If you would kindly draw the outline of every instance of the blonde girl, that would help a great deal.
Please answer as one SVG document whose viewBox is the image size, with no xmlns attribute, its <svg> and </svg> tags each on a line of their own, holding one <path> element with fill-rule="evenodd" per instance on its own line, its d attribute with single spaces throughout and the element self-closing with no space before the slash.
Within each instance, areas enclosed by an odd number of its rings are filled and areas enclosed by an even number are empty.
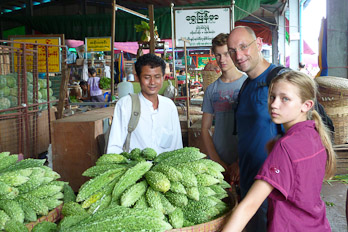
<svg viewBox="0 0 348 232">
<path fill-rule="evenodd" d="M 232 214 L 223 231 L 242 231 L 245 226 L 264 200 L 268 197 L 268 231 L 332 231 L 326 216 L 325 204 L 320 196 L 323 179 L 331 178 L 335 172 L 336 158 L 329 134 L 318 113 L 314 108 L 317 92 L 317 87 L 314 81 L 310 77 L 303 73 L 295 71 L 289 71 L 280 75 L 273 80 L 269 87 L 268 106 L 272 121 L 277 124 L 282 124 L 286 134 L 276 141 L 268 157 L 259 172 L 253 185 L 245 197 Z"/>
</svg>

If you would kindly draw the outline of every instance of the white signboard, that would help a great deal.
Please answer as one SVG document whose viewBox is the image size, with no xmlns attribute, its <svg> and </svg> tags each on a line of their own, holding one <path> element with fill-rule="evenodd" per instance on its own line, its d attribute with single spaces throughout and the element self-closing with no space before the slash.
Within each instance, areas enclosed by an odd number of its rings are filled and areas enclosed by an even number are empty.
<svg viewBox="0 0 348 232">
<path fill-rule="evenodd" d="M 230 19 L 230 8 L 197 9 L 183 9 L 181 8 L 174 11 L 175 21 L 175 39 L 176 47 L 184 47 L 184 43 L 180 38 L 185 38 L 191 42 L 185 46 L 189 47 L 198 47 L 211 46 L 212 39 L 220 33 L 229 33 L 231 20 Z"/>
</svg>

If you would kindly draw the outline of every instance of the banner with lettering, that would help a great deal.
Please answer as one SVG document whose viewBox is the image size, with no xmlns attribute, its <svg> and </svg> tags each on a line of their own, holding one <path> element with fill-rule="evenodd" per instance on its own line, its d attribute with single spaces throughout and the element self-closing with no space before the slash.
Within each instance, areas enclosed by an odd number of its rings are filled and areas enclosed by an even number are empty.
<svg viewBox="0 0 348 232">
<path fill-rule="evenodd" d="M 26 43 L 25 48 L 29 50 L 26 54 L 26 70 L 33 73 L 33 69 L 37 69 L 39 73 L 40 72 L 46 72 L 46 60 L 48 63 L 48 72 L 53 73 L 60 72 L 61 68 L 60 62 L 61 58 L 60 49 L 58 46 L 47 46 L 48 55 L 46 57 L 46 48 L 45 44 L 48 45 L 61 45 L 61 37 L 30 37 L 24 38 L 16 37 L 11 39 L 16 42 L 22 42 Z M 38 46 L 38 59 L 37 63 L 33 60 L 35 55 L 31 52 L 34 48 L 34 44 L 43 44 Z M 15 72 L 17 72 L 18 62 L 17 64 L 18 59 L 21 64 L 21 60 L 17 58 L 17 54 L 15 52 L 14 57 L 14 62 Z M 14 43 L 13 46 L 17 48 L 21 48 L 23 46 L 19 43 Z"/>
<path fill-rule="evenodd" d="M 111 51 L 111 37 L 100 37 L 96 38 L 85 38 L 87 47 L 87 52 L 96 52 L 107 51 Z"/>
<path fill-rule="evenodd" d="M 175 9 L 174 13 L 175 19 L 175 39 L 176 47 L 184 47 L 184 43 L 180 38 L 185 38 L 191 42 L 185 46 L 189 47 L 209 47 L 212 45 L 211 42 L 214 37 L 221 33 L 229 33 L 231 21 L 230 12 L 229 8 L 196 9 L 184 9 Z"/>
</svg>

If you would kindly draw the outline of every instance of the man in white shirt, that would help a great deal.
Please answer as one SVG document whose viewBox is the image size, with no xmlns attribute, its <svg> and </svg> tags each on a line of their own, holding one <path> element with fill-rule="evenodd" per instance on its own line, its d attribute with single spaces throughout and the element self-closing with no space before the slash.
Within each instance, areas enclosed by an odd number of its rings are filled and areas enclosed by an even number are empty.
<svg viewBox="0 0 348 232">
<path fill-rule="evenodd" d="M 130 142 L 130 151 L 135 148 L 143 149 L 149 147 L 155 149 L 158 155 L 163 152 L 178 149 L 183 147 L 182 142 L 182 138 L 180 124 L 177 109 L 172 100 L 157 94 L 163 85 L 166 64 L 161 58 L 153 54 L 147 54 L 138 58 L 135 64 L 136 73 L 140 81 L 141 89 L 139 96 L 141 108 L 140 109 L 141 113 L 137 126 L 131 135 Z M 121 98 L 117 103 L 115 107 L 114 115 L 109 138 L 107 153 L 121 153 L 128 131 L 128 125 L 131 115 L 132 101 L 129 95 Z"/>
</svg>

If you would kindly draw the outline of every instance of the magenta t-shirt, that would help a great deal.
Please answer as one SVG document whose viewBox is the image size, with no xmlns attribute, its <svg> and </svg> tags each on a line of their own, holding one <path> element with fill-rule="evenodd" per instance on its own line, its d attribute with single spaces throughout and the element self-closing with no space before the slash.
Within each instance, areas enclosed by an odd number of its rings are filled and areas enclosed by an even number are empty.
<svg viewBox="0 0 348 232">
<path fill-rule="evenodd" d="M 329 223 L 326 217 L 326 211 L 325 204 L 322 200 L 320 194 L 326 166 L 327 154 L 319 135 L 315 128 L 315 122 L 310 120 L 298 123 L 291 127 L 284 136 L 277 141 L 272 151 L 264 163 L 255 179 L 263 180 L 272 185 L 274 189 L 269 196 L 268 200 L 269 204 L 268 209 L 268 231 L 273 232 L 278 231 L 287 232 L 305 231 L 318 232 L 331 231 Z"/>
</svg>

